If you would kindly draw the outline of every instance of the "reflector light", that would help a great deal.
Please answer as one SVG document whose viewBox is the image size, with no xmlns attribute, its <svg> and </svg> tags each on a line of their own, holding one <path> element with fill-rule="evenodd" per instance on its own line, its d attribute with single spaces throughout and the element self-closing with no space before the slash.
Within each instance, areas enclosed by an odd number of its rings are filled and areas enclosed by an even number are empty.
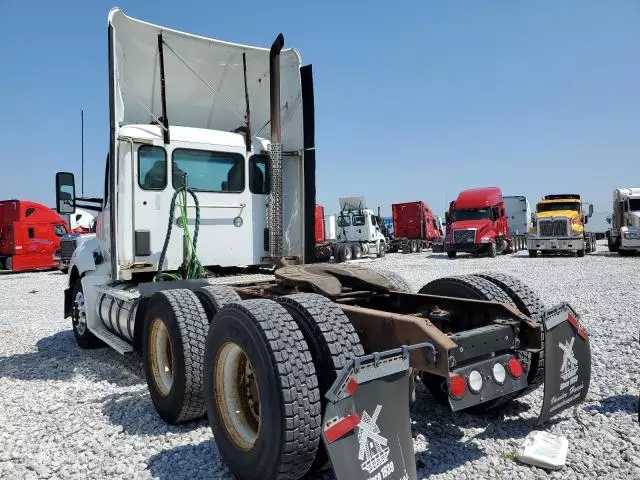
<svg viewBox="0 0 640 480">
<path fill-rule="evenodd" d="M 568 321 L 576 330 L 578 334 L 583 340 L 587 340 L 588 336 L 587 332 L 582 326 L 574 315 L 570 312 L 569 312 L 567 316 Z"/>
<path fill-rule="evenodd" d="M 356 428 L 360 422 L 360 416 L 354 413 L 347 416 L 324 430 L 325 438 L 327 439 L 328 443 L 332 443 L 342 437 Z"/>
<path fill-rule="evenodd" d="M 474 370 L 469 373 L 468 382 L 469 390 L 473 393 L 479 393 L 482 388 L 483 384 L 483 379 L 481 374 L 478 371 Z"/>
<path fill-rule="evenodd" d="M 492 369 L 493 377 L 496 382 L 497 383 L 501 385 L 503 384 L 506 378 L 506 371 L 503 365 L 499 363 L 495 363 Z"/>
<path fill-rule="evenodd" d="M 454 376 L 450 378 L 448 387 L 450 396 L 454 399 L 459 399 L 463 397 L 465 393 L 466 389 L 466 381 L 462 376 L 458 375 L 454 375 Z"/>
<path fill-rule="evenodd" d="M 346 393 L 350 396 L 352 396 L 355 392 L 358 386 L 358 385 L 357 381 L 352 378 L 350 378 L 346 386 Z"/>
<path fill-rule="evenodd" d="M 517 379 L 518 378 L 523 374 L 523 369 L 522 365 L 519 360 L 514 357 L 513 357 L 509 360 L 508 365 L 508 369 L 511 376 Z"/>
</svg>

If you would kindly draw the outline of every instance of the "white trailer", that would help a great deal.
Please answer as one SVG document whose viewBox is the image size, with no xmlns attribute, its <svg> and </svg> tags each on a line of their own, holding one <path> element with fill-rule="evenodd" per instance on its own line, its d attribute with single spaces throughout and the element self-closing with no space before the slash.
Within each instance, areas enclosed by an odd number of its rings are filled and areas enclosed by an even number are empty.
<svg viewBox="0 0 640 480">
<path fill-rule="evenodd" d="M 504 204 L 508 220 L 509 233 L 512 235 L 526 235 L 532 225 L 531 209 L 527 197 L 523 196 L 503 196 Z"/>
<path fill-rule="evenodd" d="M 618 252 L 621 256 L 625 256 L 640 252 L 640 187 L 631 187 L 629 188 L 619 188 L 614 190 L 613 195 L 613 212 L 611 218 L 606 219 L 610 224 L 610 228 L 607 233 L 609 250 L 613 252 Z"/>
</svg>

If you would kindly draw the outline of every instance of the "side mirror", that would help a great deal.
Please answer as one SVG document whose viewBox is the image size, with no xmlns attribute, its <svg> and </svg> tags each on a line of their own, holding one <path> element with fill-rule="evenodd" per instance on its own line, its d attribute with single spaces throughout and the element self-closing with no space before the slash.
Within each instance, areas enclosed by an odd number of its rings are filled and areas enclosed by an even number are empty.
<svg viewBox="0 0 640 480">
<path fill-rule="evenodd" d="M 75 212 L 76 206 L 75 185 L 74 174 L 67 172 L 58 172 L 56 175 L 56 211 L 60 214 L 71 214 Z"/>
<path fill-rule="evenodd" d="M 607 224 L 611 224 L 612 222 L 612 218 L 609 216 L 606 217 L 606 222 Z"/>
<path fill-rule="evenodd" d="M 445 212 L 445 222 L 447 225 L 451 223 L 451 218 L 449 212 Z"/>
<path fill-rule="evenodd" d="M 588 217 L 591 217 L 593 215 L 594 211 L 594 209 L 593 204 L 589 204 L 589 212 Z"/>
</svg>

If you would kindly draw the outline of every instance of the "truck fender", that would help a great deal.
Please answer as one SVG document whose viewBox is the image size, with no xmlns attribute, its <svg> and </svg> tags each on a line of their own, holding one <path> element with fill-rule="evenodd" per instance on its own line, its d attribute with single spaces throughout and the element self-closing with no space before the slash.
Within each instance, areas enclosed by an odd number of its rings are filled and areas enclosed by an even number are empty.
<svg viewBox="0 0 640 480">
<path fill-rule="evenodd" d="M 106 263 L 103 256 L 101 247 L 103 242 L 96 237 L 93 237 L 84 239 L 80 238 L 73 254 L 70 260 L 69 267 L 69 277 L 70 287 L 75 278 L 82 277 L 89 271 L 94 271 L 101 266 L 105 268 Z"/>
</svg>

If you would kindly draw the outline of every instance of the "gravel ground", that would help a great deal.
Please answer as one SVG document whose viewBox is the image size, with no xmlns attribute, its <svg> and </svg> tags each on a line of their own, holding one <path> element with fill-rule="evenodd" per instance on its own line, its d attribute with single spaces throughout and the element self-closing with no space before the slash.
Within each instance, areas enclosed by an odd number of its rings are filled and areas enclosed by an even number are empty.
<svg viewBox="0 0 640 480">
<path fill-rule="evenodd" d="M 231 478 L 220 459 L 206 420 L 175 428 L 165 425 L 154 412 L 138 358 L 125 358 L 106 348 L 84 352 L 75 345 L 69 321 L 62 318 L 62 294 L 67 277 L 57 272 L 0 275 L 0 289 L 3 295 L 0 328 L 0 478 Z M 429 393 L 418 385 L 418 402 L 412 409 L 414 442 L 420 478 L 454 479 L 499 478 L 640 478 L 640 434 L 636 411 L 640 369 L 640 348 L 638 344 L 640 299 L 640 258 L 619 258 L 600 244 L 597 252 L 584 258 L 528 258 L 524 253 L 491 259 L 462 256 L 452 261 L 440 254 L 391 255 L 366 265 L 401 273 L 416 289 L 432 279 L 443 276 L 493 270 L 516 275 L 540 293 L 547 306 L 567 300 L 582 314 L 583 321 L 591 335 L 593 360 L 592 383 L 586 403 L 561 414 L 542 428 L 569 437 L 569 452 L 566 468 L 553 473 L 521 464 L 514 459 L 515 448 L 533 428 L 542 401 L 540 391 L 516 401 L 500 413 L 482 416 L 450 412 L 434 403 Z"/>
</svg>

